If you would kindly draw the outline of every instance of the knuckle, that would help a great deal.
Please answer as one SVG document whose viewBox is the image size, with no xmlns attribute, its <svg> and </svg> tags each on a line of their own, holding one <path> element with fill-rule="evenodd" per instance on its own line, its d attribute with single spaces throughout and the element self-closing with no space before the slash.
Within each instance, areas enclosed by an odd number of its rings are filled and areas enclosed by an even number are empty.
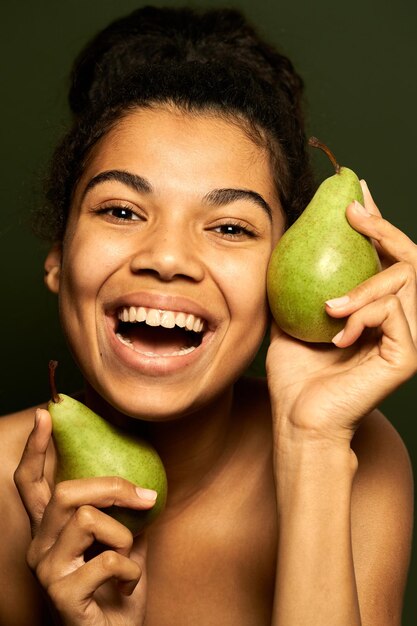
<svg viewBox="0 0 417 626">
<path fill-rule="evenodd" d="M 129 561 L 129 569 L 130 577 L 139 581 L 142 576 L 143 572 L 143 570 L 141 566 L 137 563 L 133 561 Z"/>
<path fill-rule="evenodd" d="M 406 283 L 407 282 L 415 282 L 416 280 L 416 270 L 413 265 L 409 262 L 407 261 L 401 261 L 397 264 Z"/>
<path fill-rule="evenodd" d="M 35 574 L 37 579 L 42 585 L 42 586 L 47 587 L 49 584 L 50 567 L 44 560 L 40 560 L 32 570 Z"/>
<path fill-rule="evenodd" d="M 13 477 L 14 482 L 19 491 L 24 485 L 29 482 L 31 478 L 31 474 L 21 461 L 14 472 Z"/>
<path fill-rule="evenodd" d="M 114 505 L 117 504 L 122 498 L 123 494 L 126 490 L 126 488 L 129 484 L 128 481 L 119 476 L 113 476 L 111 480 L 112 480 L 111 487 L 111 491 Z"/>
<path fill-rule="evenodd" d="M 399 299 L 396 295 L 392 294 L 389 294 L 385 296 L 385 304 L 386 310 L 390 313 L 395 313 L 401 308 L 401 304 Z"/>
<path fill-rule="evenodd" d="M 63 508 L 69 508 L 72 502 L 71 498 L 71 494 L 70 481 L 63 481 L 56 484 L 53 494 L 52 498 L 54 502 L 58 505 Z"/>
<path fill-rule="evenodd" d="M 120 492 L 122 487 L 121 483 L 122 479 L 118 476 L 114 476 L 111 478 L 112 482 L 112 489 L 114 494 L 116 495 Z"/>
<path fill-rule="evenodd" d="M 100 556 L 101 566 L 104 571 L 110 573 L 114 571 L 116 567 L 119 562 L 119 557 L 116 552 L 109 550 L 105 550 L 107 551 L 102 552 Z"/>
<path fill-rule="evenodd" d="M 20 463 L 14 472 L 13 475 L 14 484 L 19 488 L 22 484 L 24 481 L 24 470 L 22 470 L 22 467 Z"/>
<path fill-rule="evenodd" d="M 91 532 L 93 531 L 97 523 L 97 516 L 96 511 L 93 506 L 87 505 L 81 505 L 76 511 L 74 515 L 75 520 L 78 526 L 79 526 L 86 531 Z"/>
<path fill-rule="evenodd" d="M 125 482 L 126 481 L 119 476 L 114 476 L 113 478 L 112 476 L 114 494 L 118 495 L 121 491 L 122 492 Z"/>
</svg>

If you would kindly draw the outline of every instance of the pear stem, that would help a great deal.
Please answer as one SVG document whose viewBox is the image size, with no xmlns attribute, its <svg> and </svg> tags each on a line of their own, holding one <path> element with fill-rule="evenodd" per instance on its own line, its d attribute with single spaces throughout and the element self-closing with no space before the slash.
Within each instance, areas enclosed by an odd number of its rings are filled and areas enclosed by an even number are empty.
<svg viewBox="0 0 417 626">
<path fill-rule="evenodd" d="M 334 154 L 332 152 L 325 144 L 321 142 L 315 137 L 311 137 L 308 141 L 309 145 L 315 147 L 319 148 L 324 151 L 332 163 L 337 174 L 340 172 L 340 166 L 337 161 Z"/>
<path fill-rule="evenodd" d="M 54 403 L 56 403 L 60 402 L 60 398 L 58 393 L 57 390 L 55 378 L 55 371 L 58 365 L 58 361 L 51 360 L 50 362 L 49 360 L 49 379 L 51 394 L 51 398 Z"/>
</svg>

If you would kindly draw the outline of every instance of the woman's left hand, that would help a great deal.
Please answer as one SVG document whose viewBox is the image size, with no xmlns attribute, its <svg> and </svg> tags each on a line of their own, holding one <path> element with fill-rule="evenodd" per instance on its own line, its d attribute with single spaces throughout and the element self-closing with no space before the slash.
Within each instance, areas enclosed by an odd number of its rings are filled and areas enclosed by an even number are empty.
<svg viewBox="0 0 417 626">
<path fill-rule="evenodd" d="M 382 217 L 366 185 L 362 180 L 365 202 L 365 211 L 360 212 L 360 205 L 351 204 L 347 209 L 347 217 L 354 228 L 374 240 L 381 259 L 382 271 L 346 294 L 344 298 L 325 304 L 327 313 L 335 318 L 348 317 L 344 330 L 330 345 L 301 342 L 290 337 L 273 324 L 267 359 L 267 373 L 274 413 L 279 421 L 284 417 L 301 432 L 340 441 L 351 440 L 361 418 L 372 410 L 389 394 L 417 372 L 417 246 L 402 232 Z"/>
</svg>

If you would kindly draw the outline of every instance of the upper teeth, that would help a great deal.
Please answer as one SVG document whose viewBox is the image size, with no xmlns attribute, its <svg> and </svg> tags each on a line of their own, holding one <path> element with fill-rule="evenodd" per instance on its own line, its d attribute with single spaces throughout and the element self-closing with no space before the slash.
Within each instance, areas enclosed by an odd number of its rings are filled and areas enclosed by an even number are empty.
<svg viewBox="0 0 417 626">
<path fill-rule="evenodd" d="M 153 326 L 161 326 L 167 328 L 172 328 L 178 326 L 187 330 L 198 332 L 202 332 L 204 325 L 204 320 L 197 316 L 190 314 L 165 310 L 141 307 L 130 306 L 121 308 L 118 313 L 118 318 L 124 322 L 144 322 L 148 325 Z"/>
</svg>

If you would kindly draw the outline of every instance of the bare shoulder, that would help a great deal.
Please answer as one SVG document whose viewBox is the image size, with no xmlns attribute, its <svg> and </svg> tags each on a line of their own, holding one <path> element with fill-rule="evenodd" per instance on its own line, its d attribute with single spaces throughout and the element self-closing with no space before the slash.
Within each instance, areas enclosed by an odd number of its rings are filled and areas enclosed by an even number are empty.
<svg viewBox="0 0 417 626">
<path fill-rule="evenodd" d="M 0 453 L 1 457 L 0 470 L 0 505 L 4 514 L 0 518 L 0 528 L 3 550 L 10 546 L 9 537 L 11 542 L 16 534 L 16 529 L 20 530 L 25 529 L 25 535 L 28 526 L 26 515 L 14 482 L 14 473 L 18 465 L 29 434 L 33 428 L 35 409 L 33 408 L 0 417 Z"/>
<path fill-rule="evenodd" d="M 363 420 L 352 442 L 352 447 L 358 459 L 358 468 L 354 483 L 352 497 L 352 541 L 356 575 L 364 624 L 368 623 L 366 616 L 368 611 L 372 616 L 372 607 L 378 602 L 384 614 L 384 623 L 401 624 L 402 601 L 408 572 L 411 549 L 413 520 L 413 474 L 409 455 L 401 436 L 387 418 L 380 411 L 375 410 Z"/>
<path fill-rule="evenodd" d="M 379 410 L 375 410 L 363 419 L 352 441 L 352 447 L 358 459 L 358 470 L 355 478 L 354 493 L 356 499 L 354 503 L 360 506 L 362 494 L 365 498 L 372 497 L 375 490 L 389 490 L 394 488 L 399 498 L 405 498 L 408 502 L 413 490 L 413 473 L 410 458 L 406 447 L 400 435 L 393 425 Z"/>
<path fill-rule="evenodd" d="M 26 564 L 26 552 L 31 538 L 29 521 L 14 483 L 14 473 L 20 460 L 27 438 L 33 427 L 35 408 L 31 408 L 23 411 L 0 417 L 0 452 L 1 456 L 0 471 L 0 505 L 2 513 L 0 517 L 0 623 L 19 626 L 30 623 L 34 625 L 42 623 L 42 617 L 38 621 L 36 616 L 42 614 L 42 601 L 35 586 L 33 577 Z M 26 602 L 21 602 L 24 597 Z"/>
<path fill-rule="evenodd" d="M 33 427 L 36 407 L 32 407 L 24 410 L 0 417 L 0 450 L 2 461 L 0 465 L 0 472 L 3 477 L 12 470 L 13 472 L 19 461 L 28 436 Z"/>
<path fill-rule="evenodd" d="M 19 495 L 14 484 L 14 473 L 18 465 L 29 434 L 33 427 L 35 409 L 28 409 L 23 411 L 0 417 L 0 453 L 1 457 L 0 470 L 0 482 L 1 486 L 0 495 L 0 505 L 7 514 L 0 517 L 0 524 L 1 536 L 6 539 L 17 526 L 27 525 L 23 515 L 24 511 L 20 501 Z M 3 541 L 3 548 L 7 545 L 7 541 Z"/>
</svg>

